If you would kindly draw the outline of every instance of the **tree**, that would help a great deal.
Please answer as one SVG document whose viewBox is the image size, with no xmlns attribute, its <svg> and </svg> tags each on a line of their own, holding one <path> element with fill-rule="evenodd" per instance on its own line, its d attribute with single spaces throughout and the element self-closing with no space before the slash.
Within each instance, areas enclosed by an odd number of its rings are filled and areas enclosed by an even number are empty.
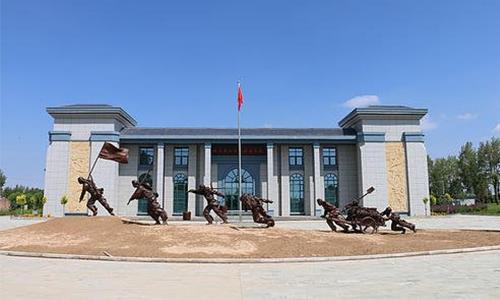
<svg viewBox="0 0 500 300">
<path fill-rule="evenodd" d="M 39 213 L 43 214 L 43 208 L 47 200 L 47 198 L 42 194 L 43 195 L 39 198 L 37 200 L 36 206 L 40 211 Z"/>
<path fill-rule="evenodd" d="M 437 198 L 435 196 L 431 194 L 430 197 L 431 206 L 432 205 L 436 205 L 437 203 Z"/>
<path fill-rule="evenodd" d="M 28 208 L 32 209 L 36 209 L 36 204 L 37 200 L 35 195 L 31 195 L 27 200 Z"/>
<path fill-rule="evenodd" d="M 498 204 L 499 203 L 500 183 L 500 139 L 494 137 L 489 141 L 481 142 L 478 149 L 478 163 L 487 180 L 488 185 L 491 185 L 493 189 L 495 202 Z"/>
<path fill-rule="evenodd" d="M 470 196 L 475 196 L 478 200 L 482 201 L 486 201 L 488 198 L 487 179 L 479 164 L 478 153 L 473 147 L 471 142 L 467 142 L 461 149 L 459 156 L 458 163 L 458 174 L 461 182 L 469 197 Z"/>
<path fill-rule="evenodd" d="M 449 156 L 446 158 L 440 158 L 433 160 L 428 156 L 429 177 L 430 193 L 439 196 L 439 201 L 443 203 L 445 193 L 449 193 L 456 198 L 465 198 L 464 190 L 458 174 L 458 159 L 454 156 Z"/>
<path fill-rule="evenodd" d="M 63 206 L 63 214 L 65 214 L 65 205 L 67 204 L 68 200 L 67 196 L 65 195 L 63 195 L 60 200 L 60 202 Z"/>
<path fill-rule="evenodd" d="M 429 198 L 428 197 L 424 197 L 422 201 L 423 201 L 425 210 L 425 214 L 427 217 L 427 203 L 429 202 Z"/>
<path fill-rule="evenodd" d="M 25 205 L 26 205 L 26 196 L 25 194 L 21 194 L 21 195 L 16 196 L 16 201 L 15 201 L 17 205 L 21 207 L 21 210 L 23 210 Z"/>
<path fill-rule="evenodd" d="M 2 193 L 1 194 L 3 187 L 5 184 L 7 178 L 6 177 L 1 169 L 0 170 L 0 196 Z"/>
<path fill-rule="evenodd" d="M 452 204 L 450 203 L 454 200 L 453 199 L 450 194 L 446 193 L 444 196 L 444 201 L 449 204 Z"/>
<path fill-rule="evenodd" d="M 444 201 L 447 205 L 447 213 L 449 213 L 450 209 L 450 205 L 453 200 L 453 199 L 450 194 L 446 193 L 444 196 Z"/>
</svg>

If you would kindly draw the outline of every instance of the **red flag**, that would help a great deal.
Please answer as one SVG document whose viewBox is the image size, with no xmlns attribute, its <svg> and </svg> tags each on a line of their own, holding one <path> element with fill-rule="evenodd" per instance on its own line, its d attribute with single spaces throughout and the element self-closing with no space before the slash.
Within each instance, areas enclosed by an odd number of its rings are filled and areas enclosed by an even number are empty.
<svg viewBox="0 0 500 300">
<path fill-rule="evenodd" d="M 238 81 L 238 110 L 240 110 L 243 103 L 243 97 L 240 83 Z"/>
<path fill-rule="evenodd" d="M 112 144 L 108 142 L 105 142 L 99 154 L 99 158 L 116 161 L 117 162 L 126 164 L 128 163 L 129 153 L 129 149 L 125 148 L 118 148 L 116 147 Z"/>
</svg>

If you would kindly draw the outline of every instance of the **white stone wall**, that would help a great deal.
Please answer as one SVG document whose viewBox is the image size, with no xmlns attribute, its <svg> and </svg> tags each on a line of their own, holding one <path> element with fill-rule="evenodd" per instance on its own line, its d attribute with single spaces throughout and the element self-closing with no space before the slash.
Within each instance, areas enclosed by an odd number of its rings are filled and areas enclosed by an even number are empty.
<svg viewBox="0 0 500 300">
<path fill-rule="evenodd" d="M 420 132 L 419 120 L 404 120 L 398 119 L 392 118 L 394 119 L 374 120 L 363 120 L 361 124 L 362 124 L 361 131 L 368 132 L 385 132 L 385 138 L 387 142 L 396 141 L 402 141 L 403 133 L 406 132 Z M 386 118 L 390 118 L 389 116 Z"/>
<path fill-rule="evenodd" d="M 280 156 L 278 151 L 277 146 L 271 145 L 267 145 L 267 152 L 266 177 L 261 177 L 262 181 L 266 180 L 267 190 L 267 198 L 273 201 L 273 203 L 268 205 L 268 209 L 273 211 L 273 215 L 278 217 L 280 210 L 279 187 L 278 183 L 279 167 L 279 162 Z M 261 195 L 266 195 L 263 191 Z"/>
<path fill-rule="evenodd" d="M 156 167 L 156 174 L 155 178 L 156 180 L 155 189 L 159 195 L 158 199 L 157 200 L 163 208 L 165 207 L 165 203 L 164 180 L 164 172 L 165 166 L 164 162 L 165 158 L 165 146 L 162 144 L 158 144 L 156 148 L 156 157 L 155 161 Z"/>
<path fill-rule="evenodd" d="M 105 118 L 84 118 L 76 116 L 66 116 L 66 117 L 54 120 L 54 131 L 69 131 L 72 133 L 71 140 L 76 141 L 89 140 L 91 131 L 117 131 L 120 129 L 117 121 L 113 119 Z"/>
<path fill-rule="evenodd" d="M 325 172 L 322 170 L 324 169 L 322 155 L 322 148 L 318 145 L 313 146 L 314 155 L 313 153 L 314 165 L 314 186 L 315 192 L 312 200 L 314 207 L 312 211 L 316 216 L 316 210 L 321 210 L 322 208 L 317 205 L 316 199 L 320 198 L 324 200 L 325 198 L 325 191 L 324 176 Z"/>
<path fill-rule="evenodd" d="M 49 146 L 47 152 L 45 176 L 44 194 L 47 199 L 47 201 L 44 207 L 44 214 L 50 214 L 58 217 L 63 215 L 63 207 L 60 203 L 60 198 L 66 194 L 68 183 L 68 169 L 69 141 L 52 141 Z"/>
<path fill-rule="evenodd" d="M 189 145 L 188 148 L 189 153 L 188 164 L 188 183 L 187 190 L 193 189 L 197 189 L 197 177 L 198 159 L 197 161 L 198 154 L 198 150 L 196 145 Z M 192 193 L 188 193 L 188 210 L 191 211 L 193 216 L 196 214 L 196 195 Z M 173 198 L 173 192 L 172 194 L 172 200 Z"/>
<path fill-rule="evenodd" d="M 339 207 L 343 207 L 349 203 L 354 199 L 358 197 L 359 188 L 358 175 L 357 152 L 357 147 L 353 145 L 341 145 L 337 147 L 338 165 L 339 194 Z"/>
<path fill-rule="evenodd" d="M 165 145 L 164 152 L 165 152 L 164 171 L 164 191 L 163 195 L 164 201 L 164 208 L 168 213 L 172 214 L 173 210 L 173 200 L 174 190 L 173 179 L 175 175 L 173 170 L 174 158 L 174 145 Z"/>
<path fill-rule="evenodd" d="M 387 175 L 386 166 L 386 152 L 385 143 L 379 142 L 369 142 L 360 144 L 358 149 L 359 153 L 359 164 L 362 171 L 361 172 L 360 184 L 361 190 L 358 192 L 360 196 L 365 193 L 368 188 L 372 186 L 376 189 L 374 192 L 362 199 L 363 205 L 367 207 L 375 207 L 380 210 L 385 209 L 388 205 Z"/>
<path fill-rule="evenodd" d="M 118 215 L 134 216 L 137 215 L 138 207 L 137 200 L 132 201 L 129 206 L 127 204 L 128 200 L 135 190 L 131 182 L 138 179 L 139 148 L 139 146 L 135 145 L 121 145 L 121 146 L 129 149 L 129 164 L 119 164 L 118 191 L 118 200 L 115 207 L 116 213 Z"/>
<path fill-rule="evenodd" d="M 425 206 L 422 200 L 426 197 L 429 197 L 427 153 L 423 142 L 407 142 L 406 145 L 408 178 L 410 210 L 410 215 L 424 215 L 425 213 L 430 214 L 430 202 Z"/>
<path fill-rule="evenodd" d="M 290 216 L 290 184 L 289 179 L 290 175 L 289 170 L 289 147 L 285 145 L 281 145 L 281 175 L 280 179 L 281 187 L 281 207 L 280 212 L 281 210 L 281 216 Z"/>
<path fill-rule="evenodd" d="M 268 184 L 267 180 L 268 176 L 267 171 L 267 165 L 266 163 L 262 163 L 259 165 L 260 183 L 260 196 L 264 198 L 267 198 L 268 192 Z M 259 182 L 256 182 L 256 184 L 259 184 Z"/>
</svg>

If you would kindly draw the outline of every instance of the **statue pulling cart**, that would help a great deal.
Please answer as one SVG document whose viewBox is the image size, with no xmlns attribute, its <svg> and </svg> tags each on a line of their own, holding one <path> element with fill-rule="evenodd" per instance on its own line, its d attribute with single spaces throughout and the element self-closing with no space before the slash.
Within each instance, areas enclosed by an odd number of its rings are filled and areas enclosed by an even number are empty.
<svg viewBox="0 0 500 300">
<path fill-rule="evenodd" d="M 343 208 L 341 211 L 334 206 L 320 199 L 317 200 L 318 204 L 322 206 L 325 210 L 323 217 L 326 219 L 328 224 L 333 231 L 336 231 L 335 224 L 343 228 L 345 233 L 349 231 L 349 225 L 354 232 L 361 232 L 367 234 L 371 234 L 377 232 L 380 226 L 385 226 L 385 222 L 389 220 L 393 223 L 391 227 L 391 230 L 405 232 L 404 228 L 395 226 L 398 225 L 409 228 L 415 232 L 415 225 L 400 219 L 398 214 L 392 213 L 392 209 L 388 206 L 383 212 L 378 212 L 376 208 L 368 208 L 359 205 L 359 200 L 372 193 L 375 189 L 371 186 L 362 196 L 354 200 Z"/>
<path fill-rule="evenodd" d="M 363 233 L 371 234 L 377 232 L 380 226 L 385 226 L 385 220 L 384 215 L 390 216 L 387 213 L 387 211 L 392 209 L 387 208 L 384 212 L 380 213 L 374 208 L 370 208 L 364 207 L 359 205 L 359 201 L 366 196 L 372 193 L 375 189 L 371 186 L 362 196 L 354 200 L 349 204 L 344 207 L 341 212 L 341 216 L 345 219 L 346 223 L 350 225 L 354 231 L 359 231 Z M 342 214 L 347 214 L 346 216 Z"/>
</svg>

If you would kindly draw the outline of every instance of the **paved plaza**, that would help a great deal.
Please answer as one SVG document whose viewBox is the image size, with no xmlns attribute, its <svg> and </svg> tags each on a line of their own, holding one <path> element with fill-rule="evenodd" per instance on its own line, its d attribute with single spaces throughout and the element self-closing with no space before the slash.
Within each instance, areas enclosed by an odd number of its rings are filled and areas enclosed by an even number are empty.
<svg viewBox="0 0 500 300">
<path fill-rule="evenodd" d="M 259 263 L 209 264 L 117 262 L 30 258 L 0 255 L 0 299 L 291 299 L 498 299 L 500 294 L 500 250 L 455 254 L 377 259 L 357 261 L 344 261 L 297 263 Z M 407 218 L 421 229 L 500 229 L 500 217 L 455 215 L 442 217 L 424 218 Z M 326 230 L 326 223 L 321 220 L 289 221 L 277 223 L 280 227 Z M 0 230 L 29 224 L 36 221 L 11 220 L 7 217 L 0 217 Z"/>
</svg>

